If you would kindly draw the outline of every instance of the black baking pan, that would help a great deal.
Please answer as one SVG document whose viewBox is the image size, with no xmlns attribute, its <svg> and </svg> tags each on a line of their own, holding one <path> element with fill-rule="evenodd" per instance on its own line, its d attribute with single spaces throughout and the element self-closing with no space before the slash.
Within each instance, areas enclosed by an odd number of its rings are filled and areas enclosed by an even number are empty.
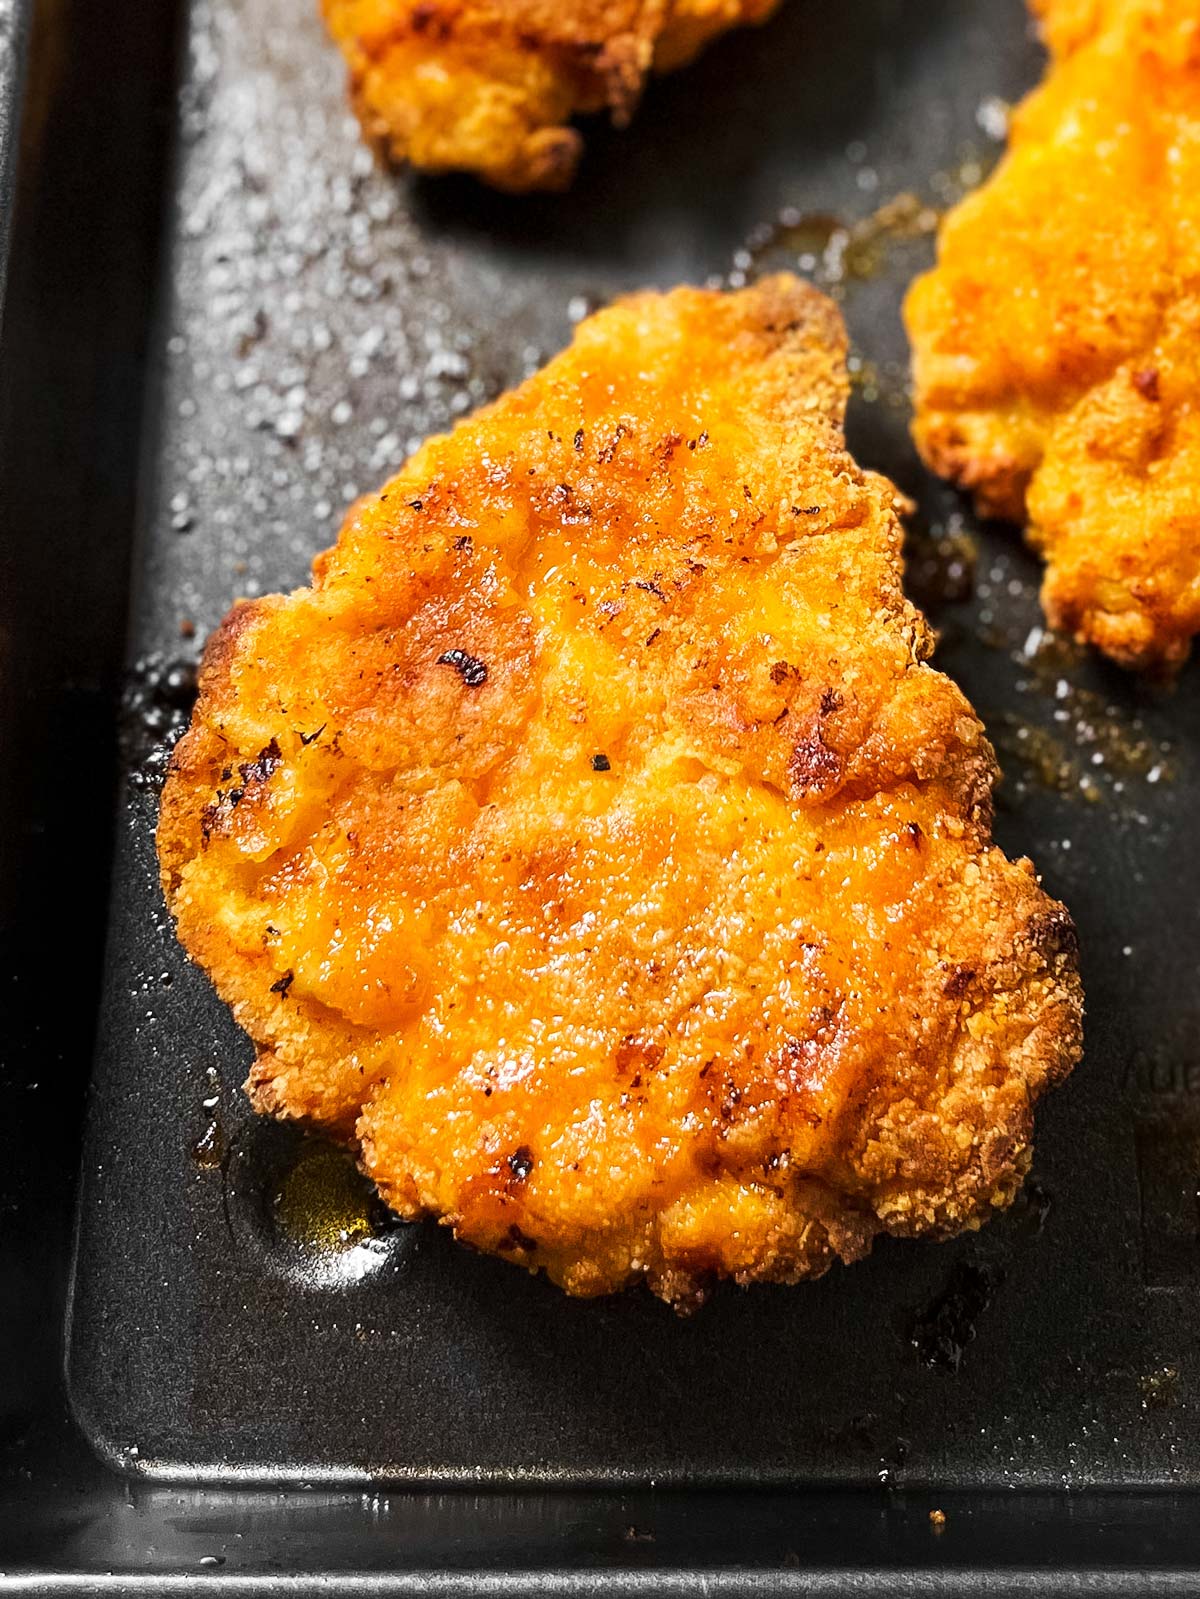
<svg viewBox="0 0 1200 1599">
<path fill-rule="evenodd" d="M 1036 78 L 1040 55 L 1016 0 L 791 0 L 765 30 L 727 38 L 693 69 L 654 87 L 630 131 L 594 130 L 576 186 L 566 197 L 506 200 L 465 181 L 411 182 L 374 166 L 344 111 L 342 72 L 305 0 L 43 0 L 12 19 L 7 116 L 20 98 L 18 158 L 2 212 L 11 237 L 0 363 L 3 1027 L 0 1135 L 0 1591 L 463 1593 L 1186 1593 L 1200 1585 L 1197 1310 L 1200 1306 L 1197 771 L 1198 677 L 1158 693 L 1043 635 L 1035 566 L 1010 529 L 977 525 L 960 499 L 922 473 L 909 445 L 899 295 L 930 253 L 933 215 L 996 159 L 1004 105 Z M 942 631 L 939 659 L 975 701 L 1002 753 L 999 840 L 1034 859 L 1078 921 L 1089 1002 L 1087 1058 L 1043 1112 L 1034 1175 L 1012 1212 L 954 1244 L 881 1245 L 869 1262 L 799 1290 L 724 1290 L 686 1322 L 640 1294 L 591 1304 L 385 1215 L 337 1151 L 249 1116 L 239 1093 L 249 1047 L 175 943 L 156 886 L 151 838 L 164 748 L 186 718 L 200 643 L 234 597 L 300 583 L 352 497 L 383 478 L 419 439 L 518 379 L 566 341 L 574 319 L 628 286 L 684 280 L 734 282 L 775 265 L 807 271 L 841 298 L 855 345 L 851 444 L 915 498 L 909 582 Z"/>
</svg>

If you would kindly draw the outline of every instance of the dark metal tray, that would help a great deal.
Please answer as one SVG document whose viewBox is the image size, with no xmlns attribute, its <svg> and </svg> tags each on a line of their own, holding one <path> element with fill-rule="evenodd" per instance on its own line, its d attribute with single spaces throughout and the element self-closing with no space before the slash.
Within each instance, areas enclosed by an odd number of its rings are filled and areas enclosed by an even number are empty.
<svg viewBox="0 0 1200 1599">
<path fill-rule="evenodd" d="M 693 70 L 655 86 L 630 132 L 594 131 L 576 188 L 566 197 L 512 201 L 458 180 L 416 184 L 374 169 L 344 111 L 342 72 L 306 2 L 194 0 L 186 15 L 153 0 L 41 0 L 34 10 L 0 378 L 0 603 L 6 763 L 0 884 L 8 978 L 3 1094 L 0 1588 L 253 1587 L 276 1573 L 378 1593 L 535 1586 L 564 1591 L 942 1592 L 1189 1591 L 1200 1542 L 1195 1511 L 1200 1124 L 1195 981 L 1200 931 L 1193 833 L 1200 703 L 1195 670 L 1165 697 L 1040 636 L 1036 565 L 1009 530 L 976 526 L 957 497 L 922 473 L 907 441 L 900 293 L 930 252 L 927 215 L 995 159 L 998 106 L 1033 81 L 1039 60 L 1018 0 L 792 0 L 764 31 L 728 38 Z M 964 684 L 1002 749 L 1001 843 L 1032 855 L 1079 922 L 1090 1008 L 1086 1062 L 1044 1110 L 1033 1181 L 1011 1214 L 955 1244 L 881 1246 L 869 1262 L 800 1290 L 723 1291 L 691 1322 L 640 1295 L 585 1305 L 424 1228 L 391 1225 L 335 1153 L 249 1116 L 239 1094 L 249 1046 L 175 944 L 156 887 L 151 836 L 163 738 L 185 715 L 198 643 L 235 596 L 300 583 L 348 501 L 394 468 L 417 440 L 539 365 L 588 307 L 641 282 L 730 281 L 774 265 L 805 266 L 841 296 L 860 363 L 850 442 L 916 497 L 911 584 L 944 631 L 940 662 Z M 108 934 L 81 1189 L 65 1397 L 56 1365 L 69 1209 L 107 914 Z"/>
</svg>

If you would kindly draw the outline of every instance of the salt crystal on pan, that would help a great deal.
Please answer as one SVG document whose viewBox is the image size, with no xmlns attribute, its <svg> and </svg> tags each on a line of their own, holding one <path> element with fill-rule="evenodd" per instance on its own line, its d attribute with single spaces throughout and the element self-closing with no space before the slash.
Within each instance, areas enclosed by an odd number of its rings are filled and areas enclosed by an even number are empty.
<svg viewBox="0 0 1200 1599">
<path fill-rule="evenodd" d="M 1010 109 L 1007 103 L 996 96 L 987 96 L 978 106 L 976 112 L 976 121 L 981 130 L 990 138 L 999 142 L 1007 137 Z"/>
</svg>

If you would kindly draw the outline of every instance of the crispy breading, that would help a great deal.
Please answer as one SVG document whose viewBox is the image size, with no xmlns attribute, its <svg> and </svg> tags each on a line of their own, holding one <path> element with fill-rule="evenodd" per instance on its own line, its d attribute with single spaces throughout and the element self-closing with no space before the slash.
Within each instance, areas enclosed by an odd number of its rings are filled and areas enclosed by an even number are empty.
<svg viewBox="0 0 1200 1599">
<path fill-rule="evenodd" d="M 943 1235 L 977 1224 L 1013 1197 L 1029 1161 L 1033 1103 L 1078 1057 L 1081 998 L 1070 917 L 1040 889 L 1029 861 L 1008 862 L 989 840 L 993 752 L 960 689 L 929 665 L 930 629 L 901 592 L 898 491 L 858 467 L 844 448 L 845 336 L 836 309 L 811 287 L 781 276 L 732 295 L 689 289 L 630 297 L 581 324 L 571 347 L 521 387 L 421 449 L 382 492 L 359 503 L 305 590 L 240 603 L 209 644 L 193 724 L 175 751 L 158 833 L 164 890 L 184 942 L 259 1048 L 248 1089 L 257 1108 L 357 1140 L 364 1168 L 400 1214 L 439 1216 L 465 1241 L 546 1273 L 574 1295 L 602 1294 L 641 1276 L 666 1300 L 691 1303 L 711 1275 L 792 1282 L 864 1255 L 877 1233 Z"/>
<path fill-rule="evenodd" d="M 905 312 L 914 350 L 917 443 L 929 465 L 973 492 L 982 513 L 1024 520 L 1048 564 L 1042 598 L 1051 623 L 1093 643 L 1125 666 L 1171 672 L 1185 660 L 1200 622 L 1200 219 L 1200 0 L 1041 0 L 1039 7 L 1054 59 L 1044 83 L 1014 113 L 1008 154 L 990 181 L 953 211 L 942 228 L 937 268 L 914 285 Z"/>
<path fill-rule="evenodd" d="M 397 160 L 428 171 L 468 170 L 503 190 L 561 189 L 570 182 L 582 150 L 582 136 L 567 124 L 576 113 L 608 112 L 618 126 L 629 122 L 648 75 L 685 66 L 711 38 L 735 26 L 766 20 L 780 0 L 322 0 L 326 21 L 349 62 L 352 97 L 367 136 Z"/>
</svg>

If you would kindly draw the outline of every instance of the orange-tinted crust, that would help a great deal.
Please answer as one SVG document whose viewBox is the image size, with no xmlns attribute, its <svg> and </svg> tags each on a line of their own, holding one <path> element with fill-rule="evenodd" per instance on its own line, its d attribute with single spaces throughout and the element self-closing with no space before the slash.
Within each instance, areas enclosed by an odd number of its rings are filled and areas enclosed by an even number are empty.
<svg viewBox="0 0 1200 1599">
<path fill-rule="evenodd" d="M 905 312 L 914 350 L 917 443 L 929 465 L 971 490 L 983 513 L 1028 520 L 1030 537 L 1048 561 L 1043 597 L 1050 622 L 1095 645 L 1126 666 L 1172 672 L 1184 661 L 1200 622 L 1200 56 L 1200 0 L 1038 0 L 1053 61 L 1045 82 L 1014 114 L 1008 155 L 988 184 L 961 204 L 943 224 L 937 268 L 914 285 Z"/>
<path fill-rule="evenodd" d="M 359 503 L 307 589 L 239 604 L 210 643 L 192 727 L 175 751 L 158 833 L 164 888 L 182 940 L 259 1046 L 248 1090 L 260 1110 L 317 1123 L 359 1143 L 364 1167 L 402 1215 L 437 1215 L 471 1244 L 545 1271 L 572 1294 L 597 1295 L 643 1276 L 667 1300 L 692 1302 L 712 1274 L 791 1282 L 864 1255 L 876 1233 L 944 1235 L 979 1223 L 1012 1197 L 1028 1164 L 1034 1102 L 1078 1057 L 1081 1009 L 1072 924 L 1023 861 L 1010 863 L 988 842 L 994 756 L 964 695 L 926 662 L 932 635 L 901 592 L 896 490 L 857 467 L 843 446 L 844 334 L 835 308 L 811 288 L 783 276 L 730 296 L 690 289 L 627 299 L 582 324 L 571 347 L 517 390 L 422 449 L 383 491 Z"/>
<path fill-rule="evenodd" d="M 515 191 L 563 188 L 570 182 L 582 149 L 581 135 L 567 123 L 574 114 L 607 111 L 619 126 L 629 121 L 649 73 L 683 66 L 712 38 L 734 26 L 766 20 L 780 0 L 322 0 L 326 22 L 349 62 L 353 100 L 366 134 L 394 159 L 428 171 L 469 170 L 497 188 Z"/>
</svg>

